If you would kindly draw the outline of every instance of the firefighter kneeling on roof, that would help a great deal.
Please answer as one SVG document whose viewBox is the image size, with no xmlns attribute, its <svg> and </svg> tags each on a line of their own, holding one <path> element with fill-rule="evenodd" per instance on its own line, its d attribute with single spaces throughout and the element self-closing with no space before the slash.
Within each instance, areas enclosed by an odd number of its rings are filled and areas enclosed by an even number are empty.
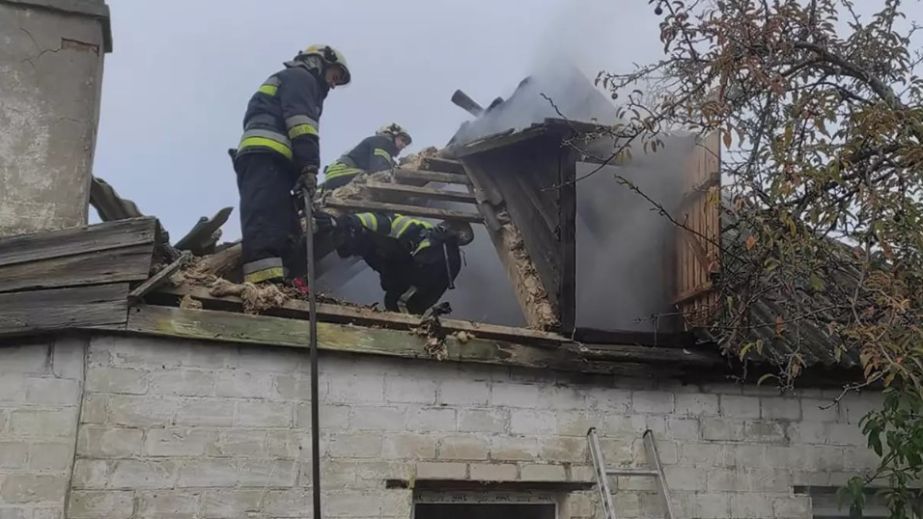
<svg viewBox="0 0 923 519">
<path fill-rule="evenodd" d="M 422 314 L 438 302 L 448 288 L 454 288 L 454 282 L 462 267 L 460 247 L 473 242 L 473 230 L 469 224 L 461 222 L 444 222 L 434 225 L 424 220 L 396 214 L 366 213 L 351 214 L 338 217 L 322 213 L 316 216 L 319 232 L 333 233 L 337 244 L 337 252 L 342 257 L 361 256 L 372 269 L 379 273 L 381 286 L 385 293 L 384 303 L 387 310 L 418 314 Z"/>
<path fill-rule="evenodd" d="M 342 54 L 328 45 L 312 45 L 285 64 L 285 68 L 266 79 L 250 99 L 244 119 L 244 132 L 237 151 L 231 150 L 240 196 L 243 268 L 245 281 L 254 283 L 291 281 L 298 285 L 306 269 L 304 248 L 298 242 L 304 240 L 292 191 L 308 190 L 313 196 L 319 164 L 319 123 L 325 99 L 330 89 L 350 83 L 350 71 Z"/>
<path fill-rule="evenodd" d="M 330 191 L 348 184 L 360 174 L 391 170 L 393 166 L 395 157 L 412 142 L 410 134 L 398 124 L 392 123 L 379 129 L 374 136 L 366 137 L 353 149 L 325 168 L 325 180 L 321 187 L 325 191 Z"/>
</svg>

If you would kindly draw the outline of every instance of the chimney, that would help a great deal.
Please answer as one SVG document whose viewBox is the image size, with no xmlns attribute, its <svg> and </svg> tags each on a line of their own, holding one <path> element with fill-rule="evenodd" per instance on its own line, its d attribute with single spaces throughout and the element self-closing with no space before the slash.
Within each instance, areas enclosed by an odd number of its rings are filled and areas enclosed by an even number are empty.
<svg viewBox="0 0 923 519">
<path fill-rule="evenodd" d="M 0 236 L 80 226 L 87 223 L 89 192 L 98 121 L 104 55 L 112 49 L 108 7 L 103 0 L 0 0 L 0 33 L 4 36 L 0 51 L 0 193 Z"/>
</svg>

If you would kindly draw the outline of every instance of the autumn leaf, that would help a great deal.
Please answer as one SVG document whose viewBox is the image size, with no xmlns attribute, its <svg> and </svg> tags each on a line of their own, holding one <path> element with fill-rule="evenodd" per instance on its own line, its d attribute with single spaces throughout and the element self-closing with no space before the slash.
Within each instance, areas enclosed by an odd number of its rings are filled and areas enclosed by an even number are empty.
<svg viewBox="0 0 923 519">
<path fill-rule="evenodd" d="M 746 239 L 745 245 L 747 250 L 751 250 L 755 247 L 757 243 L 757 239 L 755 236 L 751 235 Z"/>
<path fill-rule="evenodd" d="M 811 288 L 819 292 L 824 290 L 825 286 L 824 282 L 816 273 L 812 273 L 809 280 Z"/>
</svg>

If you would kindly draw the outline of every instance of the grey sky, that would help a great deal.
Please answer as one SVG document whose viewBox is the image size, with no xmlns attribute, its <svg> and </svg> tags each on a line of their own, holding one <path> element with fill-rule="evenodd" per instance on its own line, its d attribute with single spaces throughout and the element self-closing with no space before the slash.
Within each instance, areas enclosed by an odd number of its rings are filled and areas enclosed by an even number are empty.
<svg viewBox="0 0 923 519">
<path fill-rule="evenodd" d="M 176 239 L 187 231 L 200 215 L 211 214 L 222 206 L 235 205 L 235 214 L 224 230 L 226 240 L 239 238 L 236 181 L 225 150 L 236 145 L 246 102 L 257 86 L 298 50 L 315 41 L 332 44 L 345 52 L 353 72 L 353 84 L 329 94 L 321 123 L 322 163 L 327 164 L 385 122 L 398 121 L 413 133 L 415 141 L 409 152 L 431 145 L 442 146 L 468 115 L 449 102 L 452 92 L 460 87 L 482 103 L 509 93 L 522 78 L 546 60 L 569 56 L 589 71 L 657 57 L 657 20 L 645 0 L 627 0 L 498 2 L 486 0 L 455 2 L 424 0 L 379 2 L 348 0 L 324 2 L 277 0 L 270 2 L 243 1 L 110 0 L 115 49 L 106 59 L 101 120 L 94 170 L 148 213 L 158 216 Z"/>
</svg>

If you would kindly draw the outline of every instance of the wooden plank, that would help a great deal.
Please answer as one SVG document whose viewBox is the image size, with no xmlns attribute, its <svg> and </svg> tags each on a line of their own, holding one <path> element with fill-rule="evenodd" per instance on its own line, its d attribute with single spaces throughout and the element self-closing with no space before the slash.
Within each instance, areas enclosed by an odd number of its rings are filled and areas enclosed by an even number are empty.
<svg viewBox="0 0 923 519">
<path fill-rule="evenodd" d="M 242 262 L 242 244 L 238 242 L 219 251 L 199 259 L 198 264 L 198 270 L 203 273 L 225 278 L 226 279 L 239 278 L 239 273 Z"/>
<path fill-rule="evenodd" d="M 29 262 L 0 266 L 0 292 L 8 292 L 18 290 L 104 284 L 110 283 L 145 280 L 149 277 L 153 250 L 153 243 L 137 245 L 100 251 L 85 252 L 80 254 L 40 259 Z"/>
<path fill-rule="evenodd" d="M 155 232 L 156 222 L 155 218 L 135 218 L 127 220 L 122 220 L 55 231 L 27 234 L 0 238 L 0 266 L 4 266 L 51 258 L 76 255 L 91 252 L 108 250 L 144 244 L 153 244 Z"/>
<path fill-rule="evenodd" d="M 539 196 L 539 192 L 535 188 L 535 186 L 529 184 L 523 176 L 519 175 L 514 175 L 512 180 L 518 184 L 520 192 L 532 205 L 546 227 L 546 234 L 553 234 L 557 226 L 557 220 L 556 216 L 552 216 L 548 211 L 548 204 L 543 203 Z"/>
<path fill-rule="evenodd" d="M 187 250 L 197 255 L 202 255 L 213 251 L 216 243 L 221 236 L 221 228 L 227 221 L 234 207 L 224 207 L 218 211 L 215 215 L 210 218 L 206 217 L 200 217 L 200 219 L 186 235 L 176 241 L 175 248 L 179 250 Z"/>
<path fill-rule="evenodd" d="M 471 192 L 454 191 L 413 186 L 401 184 L 375 182 L 369 181 L 364 186 L 373 191 L 391 194 L 395 194 L 406 195 L 428 199 L 459 202 L 476 203 L 476 196 Z"/>
<path fill-rule="evenodd" d="M 468 185 L 471 181 L 464 175 L 426 171 L 420 170 L 414 170 L 399 168 L 394 171 L 394 177 L 398 180 L 436 182 Z"/>
<path fill-rule="evenodd" d="M 328 321 L 372 326 L 379 326 L 407 330 L 419 327 L 421 320 L 419 316 L 394 312 L 378 311 L 356 307 L 324 303 L 317 303 L 318 317 Z M 539 342 L 547 345 L 556 346 L 568 339 L 558 334 L 525 328 L 513 327 L 446 318 L 440 318 L 441 326 L 449 332 L 463 331 L 478 337 L 527 342 Z M 220 297 L 212 296 L 207 288 L 193 285 L 182 285 L 178 287 L 167 286 L 159 288 L 158 293 L 173 295 L 179 298 L 188 295 L 214 308 L 241 310 L 241 298 L 228 296 Z M 267 314 L 293 317 L 305 319 L 309 316 L 308 303 L 300 300 L 288 300 L 282 308 L 269 310 Z"/>
<path fill-rule="evenodd" d="M 127 283 L 110 284 L 19 292 L 0 294 L 0 336 L 29 335 L 54 330 L 79 327 L 107 325 L 111 326 L 122 325 L 127 321 L 127 296 L 129 287 Z"/>
<path fill-rule="evenodd" d="M 125 331 L 184 339 L 229 342 L 259 345 L 308 348 L 309 325 L 307 321 L 260 315 L 259 316 L 206 310 L 193 310 L 140 304 L 131 311 Z M 475 363 L 603 374 L 615 374 L 623 371 L 618 363 L 589 360 L 581 357 L 573 351 L 559 348 L 546 348 L 504 341 L 475 338 L 463 343 L 453 336 L 448 336 L 445 340 L 447 361 Z M 322 322 L 318 324 L 318 347 L 322 350 L 421 359 L 433 359 L 427 349 L 427 337 L 401 331 L 379 328 L 370 328 Z M 645 352 L 637 349 L 636 353 L 643 356 Z"/>
<path fill-rule="evenodd" d="M 538 125 L 516 132 L 501 132 L 497 134 L 488 136 L 451 150 L 453 155 L 459 158 L 465 158 L 471 155 L 477 154 L 518 143 L 545 134 L 548 129 L 543 125 Z"/>
<path fill-rule="evenodd" d="M 601 360 L 625 362 L 636 362 L 656 364 L 682 364 L 700 366 L 719 366 L 726 362 L 717 350 L 711 351 L 677 348 L 628 345 L 619 345 L 615 346 L 605 345 L 582 344 L 576 347 L 583 357 Z"/>
<path fill-rule="evenodd" d="M 344 199 L 342 200 L 328 200 L 325 206 L 334 208 L 355 211 L 364 211 L 394 213 L 444 220 L 454 220 L 472 223 L 483 223 L 483 219 L 480 214 L 476 213 L 404 204 L 393 204 L 382 202 Z"/>
<path fill-rule="evenodd" d="M 547 134 L 552 134 L 561 137 L 572 138 L 580 134 L 591 133 L 608 134 L 611 128 L 602 125 L 555 118 L 547 118 L 542 122 L 534 124 L 530 127 L 519 131 L 512 132 L 508 131 L 497 133 L 452 149 L 451 152 L 453 156 L 461 158 L 507 146 Z"/>
<path fill-rule="evenodd" d="M 183 251 L 180 257 L 172 263 L 162 269 L 143 283 L 130 292 L 128 296 L 129 301 L 133 302 L 138 300 L 146 294 L 159 286 L 168 280 L 172 274 L 179 270 L 183 266 L 191 259 L 192 255 L 189 251 Z"/>
<path fill-rule="evenodd" d="M 430 156 L 421 158 L 421 168 L 424 170 L 437 172 L 450 173 L 464 175 L 465 172 L 463 164 L 459 161 L 442 157 Z"/>
<path fill-rule="evenodd" d="M 690 289 L 686 292 L 682 292 L 675 296 L 673 303 L 678 304 L 685 303 L 698 298 L 703 295 L 710 293 L 714 289 L 712 283 L 707 283 L 699 287 L 692 289 Z"/>
<path fill-rule="evenodd" d="M 100 219 L 105 222 L 135 218 L 145 216 L 133 201 L 120 197 L 113 187 L 103 179 L 93 176 L 91 181 L 90 196 L 90 204 L 95 208 Z"/>
<path fill-rule="evenodd" d="M 712 274 L 719 269 L 719 249 L 707 239 L 718 241 L 720 234 L 720 145 L 718 134 L 708 136 L 694 147 L 686 162 L 683 183 L 687 192 L 680 203 L 684 223 L 699 235 L 681 229 L 677 230 L 678 262 L 677 266 L 678 280 L 673 298 L 686 320 L 687 325 L 700 325 L 702 318 L 717 301 L 712 285 Z"/>
<path fill-rule="evenodd" d="M 515 222 L 505 221 L 496 228 L 488 226 L 487 231 L 510 282 L 515 296 L 523 315 L 529 327 L 544 330 L 558 325 L 557 314 L 532 258 L 524 245 L 521 233 Z M 480 191 L 490 179 L 479 160 L 474 158 L 465 161 L 465 167 L 476 189 Z M 481 212 L 494 212 L 494 207 L 485 201 L 477 206 Z"/>
<path fill-rule="evenodd" d="M 513 222 L 530 264 L 529 271 L 536 272 L 542 300 L 548 300 L 554 315 L 553 324 L 566 334 L 572 329 L 576 318 L 576 290 L 575 286 L 576 260 L 575 230 L 576 212 L 576 195 L 573 180 L 576 175 L 576 151 L 565 145 L 562 140 L 566 135 L 574 135 L 574 131 L 566 126 L 543 125 L 512 135 L 491 139 L 491 147 L 463 156 L 462 161 L 469 170 L 469 177 L 479 185 L 489 180 L 493 182 L 504 200 L 503 208 Z M 520 304 L 527 313 L 535 298 L 522 290 L 524 283 L 514 278 L 520 276 L 510 264 L 516 265 L 520 260 L 507 261 L 507 270 L 517 291 Z M 529 320 L 530 327 L 537 325 Z"/>
<path fill-rule="evenodd" d="M 568 147 L 560 150 L 558 157 L 559 173 L 557 186 L 558 204 L 558 227 L 552 230 L 557 233 L 559 245 L 559 272 L 561 277 L 559 285 L 558 302 L 558 309 L 561 329 L 562 333 L 568 334 L 575 328 L 576 322 L 576 205 L 577 201 L 576 186 L 576 169 L 577 151 Z"/>
</svg>

